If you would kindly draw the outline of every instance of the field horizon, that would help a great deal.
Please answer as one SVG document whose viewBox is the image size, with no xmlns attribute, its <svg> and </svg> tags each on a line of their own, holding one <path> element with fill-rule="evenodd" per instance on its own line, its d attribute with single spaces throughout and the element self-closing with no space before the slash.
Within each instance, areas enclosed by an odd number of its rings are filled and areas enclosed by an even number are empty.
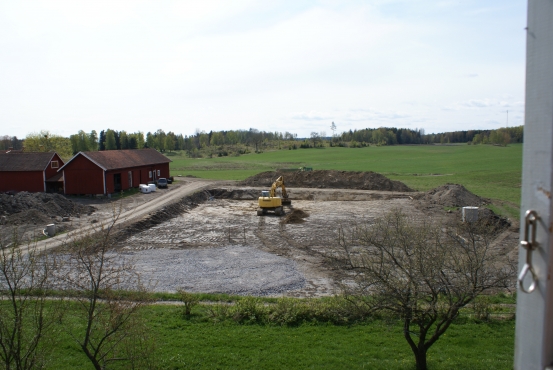
<svg viewBox="0 0 553 370">
<path fill-rule="evenodd" d="M 495 211 L 513 218 L 518 218 L 521 192 L 522 158 L 522 144 L 511 144 L 505 147 L 489 145 L 448 144 L 450 145 L 416 145 L 372 146 L 361 148 L 328 147 L 313 149 L 280 150 L 246 154 L 235 157 L 188 158 L 181 152 L 165 153 L 173 161 L 170 165 L 172 175 L 181 176 L 192 175 L 200 178 L 226 180 L 242 180 L 261 172 L 285 168 L 311 167 L 316 170 L 369 171 L 380 173 L 393 180 L 397 180 L 418 191 L 425 191 L 449 183 L 461 184 L 477 195 L 492 200 L 491 208 Z"/>
</svg>

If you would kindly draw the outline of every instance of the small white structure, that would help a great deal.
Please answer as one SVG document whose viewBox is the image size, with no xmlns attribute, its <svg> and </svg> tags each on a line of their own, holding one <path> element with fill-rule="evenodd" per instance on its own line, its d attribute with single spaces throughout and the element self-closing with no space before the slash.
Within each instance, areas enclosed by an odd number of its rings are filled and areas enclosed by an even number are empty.
<svg viewBox="0 0 553 370">
<path fill-rule="evenodd" d="M 151 192 L 155 192 L 156 190 L 156 185 L 154 184 L 148 184 L 148 186 Z"/>
<path fill-rule="evenodd" d="M 149 185 L 145 184 L 140 184 L 139 187 L 139 191 L 142 193 L 148 193 L 152 192 L 152 191 Z"/>
<path fill-rule="evenodd" d="M 55 224 L 48 224 L 43 232 L 44 235 L 51 237 L 55 236 L 56 232 L 56 228 Z"/>
<path fill-rule="evenodd" d="M 462 221 L 465 222 L 474 222 L 478 221 L 478 212 L 479 208 L 477 207 L 463 207 L 462 210 Z"/>
</svg>

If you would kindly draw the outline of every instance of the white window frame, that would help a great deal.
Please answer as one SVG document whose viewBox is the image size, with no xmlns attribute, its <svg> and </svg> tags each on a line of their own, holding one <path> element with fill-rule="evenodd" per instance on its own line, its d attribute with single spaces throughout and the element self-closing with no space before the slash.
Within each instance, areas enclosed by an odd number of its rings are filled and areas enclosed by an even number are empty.
<svg viewBox="0 0 553 370">
<path fill-rule="evenodd" d="M 160 174 L 160 170 L 157 170 L 157 175 L 159 178 Z"/>
<path fill-rule="evenodd" d="M 59 161 L 51 161 L 51 167 L 52 169 L 59 168 Z M 55 167 L 54 165 L 55 163 Z"/>
<path fill-rule="evenodd" d="M 521 213 L 521 239 L 525 236 L 525 213 L 531 209 L 537 213 L 535 249 L 531 255 L 531 264 L 536 276 L 537 284 L 535 290 L 527 294 L 518 286 L 517 296 L 514 369 L 519 370 L 536 370 L 553 369 L 553 281 L 550 276 L 553 265 L 553 240 L 550 229 L 553 221 L 553 201 L 551 196 L 553 189 L 553 68 L 553 29 L 550 24 L 553 17 L 553 0 L 528 0 L 528 21 L 526 31 L 526 94 L 523 157 Z M 527 252 L 525 248 L 519 247 L 519 274 L 526 262 Z M 531 281 L 528 276 L 524 281 L 527 290 Z"/>
<path fill-rule="evenodd" d="M 149 178 L 152 178 L 152 171 L 149 171 Z"/>
</svg>

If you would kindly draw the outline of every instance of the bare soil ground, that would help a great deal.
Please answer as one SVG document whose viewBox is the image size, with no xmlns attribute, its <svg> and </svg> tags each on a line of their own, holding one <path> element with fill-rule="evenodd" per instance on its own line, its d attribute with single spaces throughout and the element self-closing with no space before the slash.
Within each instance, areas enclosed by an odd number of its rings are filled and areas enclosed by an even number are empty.
<svg viewBox="0 0 553 370">
<path fill-rule="evenodd" d="M 36 240 L 43 236 L 42 232 L 47 224 L 55 223 L 58 235 L 68 232 L 81 229 L 95 224 L 109 221 L 116 212 L 124 213 L 152 203 L 152 209 L 156 212 L 155 200 L 172 193 L 178 193 L 180 188 L 185 188 L 200 182 L 200 180 L 180 178 L 166 189 L 159 189 L 155 192 L 144 194 L 139 193 L 132 196 L 117 199 L 105 197 L 88 197 L 66 196 L 56 194 L 20 192 L 14 195 L 0 194 L 0 241 L 5 245 L 11 241 L 14 229 L 22 240 Z"/>
<path fill-rule="evenodd" d="M 245 186 L 259 186 L 270 187 L 275 180 L 280 176 L 284 176 L 286 187 L 292 187 L 353 189 L 391 191 L 407 192 L 414 191 L 399 181 L 393 181 L 382 175 L 374 172 L 359 172 L 347 171 L 325 170 L 316 170 L 314 171 L 297 172 L 279 171 L 271 171 L 260 173 L 245 180 L 238 185 Z"/>
<path fill-rule="evenodd" d="M 288 216 L 299 211 L 309 215 L 302 223 L 286 223 L 284 218 L 271 215 L 260 217 L 256 215 L 257 203 L 252 201 L 210 198 L 206 193 L 207 200 L 174 217 L 156 224 L 143 224 L 144 230 L 133 228 L 132 234 L 119 243 L 124 254 L 132 257 L 146 280 L 152 281 L 157 290 L 174 291 L 180 287 L 193 291 L 204 292 L 220 292 L 232 294 L 262 295 L 311 296 L 330 295 L 336 292 L 335 273 L 324 257 L 336 240 L 339 226 L 346 226 L 353 222 L 368 221 L 398 206 L 411 214 L 423 215 L 408 198 L 358 201 L 329 201 L 293 200 L 293 209 L 287 209 Z"/>
<path fill-rule="evenodd" d="M 256 215 L 257 198 L 263 188 L 244 188 L 233 187 L 211 189 L 196 194 L 168 207 L 126 229 L 119 239 L 120 251 L 133 259 L 143 278 L 152 282 L 155 290 L 174 291 L 180 288 L 197 292 L 216 292 L 233 294 L 305 297 L 331 295 L 337 293 L 344 276 L 328 258 L 333 252 L 340 227 L 348 228 L 353 223 L 369 222 L 398 207 L 415 221 L 432 218 L 444 221 L 461 217 L 459 212 L 448 213 L 444 208 L 416 198 L 424 198 L 425 194 L 361 190 L 293 188 L 291 192 L 292 207 L 286 209 L 286 215 L 282 217 L 271 215 L 260 217 Z M 506 251 L 517 251 L 518 233 L 501 226 L 499 239 Z M 470 197 L 465 189 L 456 188 L 459 197 Z M 444 192 L 442 199 L 447 205 L 452 194 Z"/>
<path fill-rule="evenodd" d="M 451 220 L 461 218 L 460 211 L 450 207 L 483 206 L 488 200 L 480 198 L 458 185 L 447 185 L 421 194 L 375 173 L 348 173 L 337 171 L 296 172 L 296 177 L 286 172 L 286 183 L 292 203 L 283 217 L 272 215 L 259 217 L 256 213 L 258 196 L 275 180 L 278 172 L 246 180 L 243 184 L 207 182 L 199 179 L 183 179 L 166 190 L 162 189 L 150 194 L 138 194 L 116 201 L 104 198 L 70 198 L 81 211 L 71 213 L 67 228 L 76 231 L 109 219 L 120 206 L 122 213 L 138 216 L 122 223 L 115 242 L 116 253 L 133 260 L 144 281 L 149 281 L 153 290 L 171 292 L 179 288 L 199 292 L 216 292 L 247 295 L 309 297 L 331 295 L 337 292 L 343 276 L 329 258 L 341 227 L 348 228 L 352 223 L 369 222 L 398 207 L 415 221 L 429 219 Z M 496 216 L 489 210 L 481 208 L 480 216 L 496 226 L 499 234 L 496 242 L 509 252 L 516 254 L 518 243 L 518 226 Z M 18 227 L 41 230 L 51 217 L 49 211 L 32 208 L 9 216 L 22 222 Z M 1 226 L 4 232 L 9 231 L 9 227 Z M 202 186 L 206 189 L 191 193 Z M 6 199 L 14 205 L 13 198 Z"/>
</svg>

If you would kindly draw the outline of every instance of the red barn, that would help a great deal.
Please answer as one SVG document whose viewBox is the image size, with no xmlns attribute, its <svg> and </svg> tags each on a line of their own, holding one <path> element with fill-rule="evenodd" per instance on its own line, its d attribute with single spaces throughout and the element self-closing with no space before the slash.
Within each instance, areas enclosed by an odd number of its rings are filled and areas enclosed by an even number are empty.
<svg viewBox="0 0 553 370">
<path fill-rule="evenodd" d="M 56 192 L 63 188 L 60 177 L 56 175 L 58 170 L 64 163 L 56 152 L 34 152 L 4 151 L 0 153 L 0 192 L 13 191 L 44 192 Z"/>
<path fill-rule="evenodd" d="M 63 174 L 64 188 L 64 194 L 109 194 L 138 186 L 160 178 L 169 178 L 169 163 L 172 161 L 154 149 L 141 149 L 139 150 L 114 150 L 87 152 L 79 152 L 59 170 Z"/>
</svg>

